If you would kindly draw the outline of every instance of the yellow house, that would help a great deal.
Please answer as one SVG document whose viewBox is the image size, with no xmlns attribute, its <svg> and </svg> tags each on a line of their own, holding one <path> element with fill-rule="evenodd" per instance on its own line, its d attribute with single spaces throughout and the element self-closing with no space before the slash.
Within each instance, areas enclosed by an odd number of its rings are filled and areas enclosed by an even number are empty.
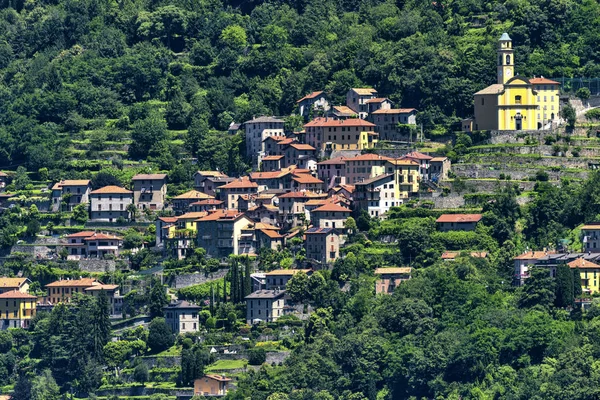
<svg viewBox="0 0 600 400">
<path fill-rule="evenodd" d="M 581 284 L 583 292 L 588 294 L 597 293 L 600 289 L 599 285 L 600 277 L 600 265 L 594 263 L 590 261 L 587 261 L 583 258 L 579 258 L 573 261 L 572 261 L 567 264 L 571 269 L 579 268 L 580 272 L 581 280 Z"/>
<path fill-rule="evenodd" d="M 28 293 L 30 281 L 29 279 L 24 277 L 18 278 L 0 277 L 0 293 L 17 290 L 23 293 Z"/>
<path fill-rule="evenodd" d="M 37 297 L 17 290 L 6 292 L 0 294 L 0 329 L 5 330 L 9 328 L 28 328 L 31 318 L 35 315 L 36 307 Z"/>
<path fill-rule="evenodd" d="M 515 74 L 514 69 L 515 65 L 514 52 L 511 39 L 508 34 L 504 33 L 499 40 L 497 70 L 498 82 L 481 90 L 474 95 L 474 120 L 468 128 L 463 124 L 463 130 L 533 130 L 546 128 L 548 124 L 557 122 L 559 117 L 559 83 L 542 77 L 529 79 Z"/>
<path fill-rule="evenodd" d="M 410 193 L 417 193 L 419 190 L 419 183 L 420 179 L 419 170 L 420 166 L 419 163 L 413 160 L 405 159 L 393 159 L 387 161 L 386 169 L 388 173 L 394 173 L 397 190 L 397 198 L 408 198 Z"/>
</svg>

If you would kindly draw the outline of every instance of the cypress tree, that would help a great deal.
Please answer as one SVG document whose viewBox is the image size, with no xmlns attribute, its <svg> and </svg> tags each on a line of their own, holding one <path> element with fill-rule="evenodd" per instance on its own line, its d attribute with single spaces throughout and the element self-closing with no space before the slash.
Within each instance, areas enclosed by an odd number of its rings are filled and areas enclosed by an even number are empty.
<svg viewBox="0 0 600 400">
<path fill-rule="evenodd" d="M 568 307 L 573 305 L 573 299 L 574 301 L 573 292 L 574 285 L 573 282 L 573 275 L 571 271 L 569 266 L 563 264 L 558 266 L 556 272 L 556 287 L 555 291 L 556 297 L 554 302 L 556 307 Z"/>
<path fill-rule="evenodd" d="M 227 301 L 227 282 L 225 278 L 223 281 L 223 302 L 226 303 Z"/>
<path fill-rule="evenodd" d="M 580 270 L 581 269 L 577 268 L 572 271 L 573 273 L 573 294 L 574 298 L 577 298 L 581 296 L 583 292 L 582 293 L 581 277 Z"/>
<path fill-rule="evenodd" d="M 220 307 L 220 284 L 218 281 L 216 284 L 216 299 L 217 297 L 216 304 L 216 309 L 219 309 Z M 225 279 L 224 281 L 224 286 L 225 284 Z M 212 315 L 214 315 L 213 313 Z"/>
<path fill-rule="evenodd" d="M 252 292 L 251 272 L 251 268 L 250 261 L 249 257 L 246 257 L 245 267 L 244 282 L 244 297 L 248 295 Z"/>
<path fill-rule="evenodd" d="M 214 315 L 214 296 L 215 298 L 214 286 L 212 282 L 211 281 L 210 288 L 210 294 L 209 305 L 209 309 L 211 316 Z"/>
</svg>

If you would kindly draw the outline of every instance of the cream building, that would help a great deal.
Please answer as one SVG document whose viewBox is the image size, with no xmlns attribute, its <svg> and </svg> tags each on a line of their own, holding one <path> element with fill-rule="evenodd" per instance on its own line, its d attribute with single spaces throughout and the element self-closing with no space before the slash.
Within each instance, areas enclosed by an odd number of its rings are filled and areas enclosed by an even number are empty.
<svg viewBox="0 0 600 400">
<path fill-rule="evenodd" d="M 127 209 L 130 204 L 133 204 L 133 192 L 117 186 L 107 186 L 102 188 L 95 190 L 90 193 L 90 199 L 91 205 L 90 216 L 92 221 L 103 222 L 114 222 L 120 217 L 127 219 L 131 216 Z"/>
</svg>

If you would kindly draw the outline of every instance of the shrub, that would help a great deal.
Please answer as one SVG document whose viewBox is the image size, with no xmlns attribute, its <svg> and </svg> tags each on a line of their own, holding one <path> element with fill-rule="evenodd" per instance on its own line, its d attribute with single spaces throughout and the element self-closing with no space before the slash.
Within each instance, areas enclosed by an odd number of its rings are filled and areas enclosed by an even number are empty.
<svg viewBox="0 0 600 400">
<path fill-rule="evenodd" d="M 156 318 L 152 320 L 149 326 L 149 333 L 147 343 L 153 353 L 157 353 L 163 351 L 167 349 L 173 345 L 175 340 L 174 336 L 170 328 L 166 323 L 165 318 Z"/>
<path fill-rule="evenodd" d="M 255 349 L 250 349 L 248 352 L 248 363 L 251 365 L 261 365 L 266 362 L 266 352 L 264 349 L 260 348 L 253 348 Z"/>
</svg>

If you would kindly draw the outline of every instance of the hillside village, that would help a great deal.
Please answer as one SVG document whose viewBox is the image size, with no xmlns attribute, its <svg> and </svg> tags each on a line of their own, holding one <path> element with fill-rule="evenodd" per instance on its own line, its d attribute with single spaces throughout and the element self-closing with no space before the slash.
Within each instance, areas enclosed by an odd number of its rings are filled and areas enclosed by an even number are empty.
<svg viewBox="0 0 600 400">
<path fill-rule="evenodd" d="M 371 297 L 391 296 L 411 279 L 423 279 L 422 267 L 433 265 L 466 265 L 460 276 L 476 276 L 490 286 L 527 287 L 527 280 L 570 280 L 570 291 L 557 306 L 584 311 L 595 308 L 593 298 L 600 293 L 600 226 L 595 215 L 578 215 L 575 226 L 533 235 L 538 245 L 533 249 L 514 240 L 514 230 L 526 231 L 519 208 L 539 204 L 542 191 L 569 191 L 569 180 L 593 185 L 600 158 L 594 98 L 582 99 L 562 90 L 558 81 L 542 77 L 525 78 L 516 73 L 512 39 L 504 32 L 498 42 L 498 82 L 474 94 L 474 116 L 464 116 L 453 135 L 424 133 L 417 108 L 403 108 L 372 87 L 348 88 L 345 104 L 334 104 L 324 87 L 297 100 L 292 116 L 260 115 L 241 123 L 231 122 L 223 137 L 242 137 L 248 168 L 238 174 L 196 168 L 186 184 L 171 171 L 142 160 L 121 160 L 117 175 L 113 163 L 87 177 L 74 172 L 54 181 L 46 171 L 28 172 L 21 168 L 0 172 L 0 206 L 7 225 L 0 228 L 4 277 L 0 277 L 0 330 L 30 330 L 45 338 L 53 333 L 36 314 L 70 313 L 72 321 L 95 310 L 86 298 L 108 305 L 109 334 L 104 353 L 111 351 L 109 367 L 99 372 L 97 381 L 72 390 L 105 398 L 163 394 L 179 398 L 232 396 L 249 375 L 267 373 L 260 365 L 282 366 L 300 343 L 331 324 L 331 310 L 356 301 L 353 296 L 366 289 Z M 476 269 L 502 265 L 501 279 L 486 277 Z M 191 166 L 198 166 L 199 159 L 190 156 Z"/>
</svg>

